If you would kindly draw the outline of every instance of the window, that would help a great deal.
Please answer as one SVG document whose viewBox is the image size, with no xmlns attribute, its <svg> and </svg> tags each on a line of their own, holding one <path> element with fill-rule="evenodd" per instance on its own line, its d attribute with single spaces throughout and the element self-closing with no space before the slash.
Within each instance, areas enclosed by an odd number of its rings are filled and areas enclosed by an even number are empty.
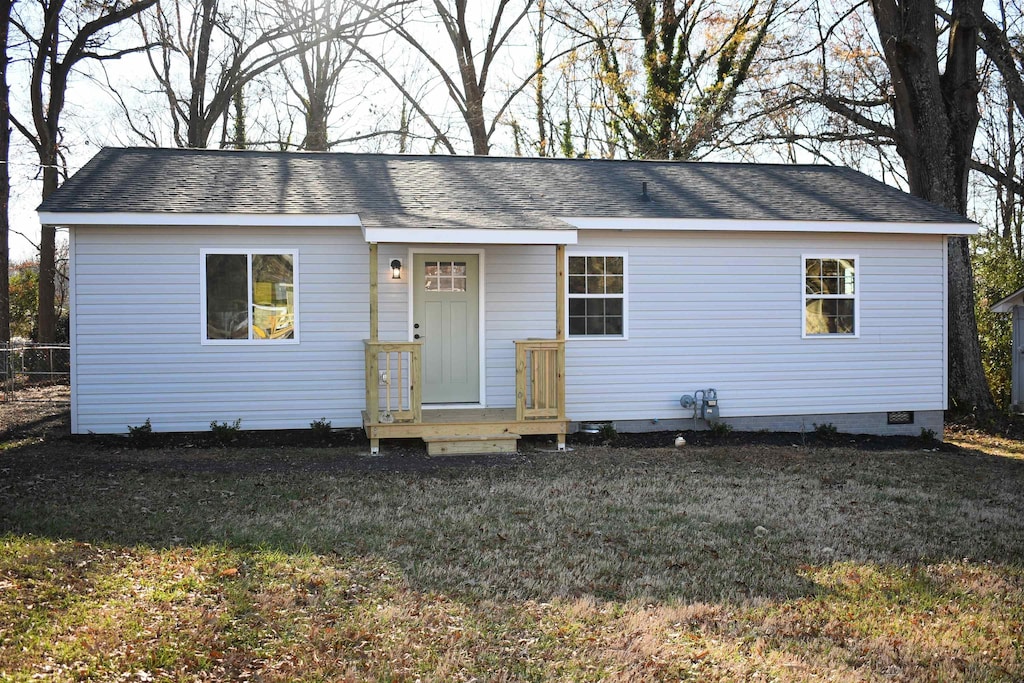
<svg viewBox="0 0 1024 683">
<path fill-rule="evenodd" d="M 857 336 L 857 314 L 856 257 L 804 257 L 804 336 Z"/>
<path fill-rule="evenodd" d="M 467 288 L 467 265 L 465 261 L 426 261 L 424 265 L 425 287 L 426 291 L 451 292 L 465 292 Z"/>
<path fill-rule="evenodd" d="M 572 337 L 626 337 L 626 259 L 624 254 L 568 255 L 568 334 Z"/>
<path fill-rule="evenodd" d="M 295 267 L 297 259 L 297 252 L 224 252 L 204 251 L 202 255 L 203 307 L 203 342 L 226 343 L 244 341 L 262 342 L 296 341 Z"/>
</svg>

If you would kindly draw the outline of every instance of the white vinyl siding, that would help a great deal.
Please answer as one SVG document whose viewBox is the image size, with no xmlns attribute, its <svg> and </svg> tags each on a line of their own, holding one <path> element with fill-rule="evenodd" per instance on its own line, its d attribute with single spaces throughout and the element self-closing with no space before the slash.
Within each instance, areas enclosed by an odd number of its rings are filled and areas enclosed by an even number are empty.
<svg viewBox="0 0 1024 683">
<path fill-rule="evenodd" d="M 311 421 L 325 417 L 336 427 L 358 427 L 364 399 L 362 341 L 368 331 L 367 248 L 357 228 L 117 228 L 89 227 L 75 229 L 74 345 L 76 386 L 74 412 L 77 432 L 117 433 L 150 419 L 154 429 L 162 431 L 208 430 L 211 421 L 230 422 L 240 417 L 243 429 L 307 428 Z M 301 274 L 296 273 L 302 330 L 301 343 L 284 344 L 203 345 L 201 341 L 201 250 L 277 250 L 284 245 L 297 254 Z"/>
<path fill-rule="evenodd" d="M 802 233 L 620 232 L 581 230 L 577 253 L 607 251 L 628 255 L 629 339 L 570 339 L 567 343 L 567 413 L 572 420 L 662 420 L 690 416 L 677 403 L 682 394 L 715 387 L 723 417 L 944 410 L 945 237 L 929 235 L 835 235 Z M 367 247 L 358 229 L 290 228 L 87 228 L 74 230 L 73 370 L 76 380 L 73 414 L 77 432 L 121 432 L 150 418 L 157 430 L 207 430 L 210 422 L 241 420 L 245 429 L 307 428 L 310 422 L 325 416 L 336 427 L 358 427 L 364 400 L 363 339 L 368 336 Z M 295 248 L 299 262 L 301 343 L 281 346 L 205 346 L 200 343 L 200 249 L 281 248 Z M 514 339 L 555 337 L 555 248 L 551 246 L 463 245 L 465 250 L 483 254 L 485 395 L 489 407 L 514 407 Z M 858 338 L 844 341 L 801 336 L 803 254 L 857 254 Z M 408 283 L 413 245 L 379 245 L 380 339 L 409 340 Z M 403 261 L 403 280 L 391 281 L 389 263 L 394 257 Z"/>
<path fill-rule="evenodd" d="M 780 233 L 693 233 L 580 231 L 577 254 L 590 249 L 623 249 L 629 254 L 629 340 L 570 340 L 567 344 L 567 412 L 573 420 L 661 420 L 691 415 L 678 406 L 681 394 L 715 387 L 723 417 L 945 409 L 944 236 Z M 802 255 L 807 254 L 857 254 L 858 336 L 838 345 L 835 339 L 802 337 Z"/>
</svg>

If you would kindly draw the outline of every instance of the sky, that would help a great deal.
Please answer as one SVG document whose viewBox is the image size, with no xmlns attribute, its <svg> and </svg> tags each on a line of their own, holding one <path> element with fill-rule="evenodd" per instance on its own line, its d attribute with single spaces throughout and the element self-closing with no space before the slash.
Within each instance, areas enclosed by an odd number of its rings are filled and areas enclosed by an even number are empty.
<svg viewBox="0 0 1024 683">
<path fill-rule="evenodd" d="M 131 105 L 141 111 L 166 107 L 166 102 L 159 93 L 142 94 L 135 89 L 152 89 L 155 85 L 146 56 L 136 54 L 114 61 L 82 61 L 70 80 L 66 105 L 62 117 L 63 143 L 71 174 L 86 163 L 101 147 L 146 144 L 133 136 L 119 104 L 105 84 L 113 83 Z M 38 157 L 19 131 L 13 130 L 11 150 L 10 255 L 11 263 L 35 257 L 40 228 L 36 208 L 42 199 Z M 371 129 L 382 116 L 396 117 L 398 94 L 381 79 L 375 79 L 364 70 L 349 70 L 342 77 L 349 79 L 339 90 L 338 112 L 346 117 L 338 122 L 339 130 L 350 136 Z M 9 68 L 12 110 L 28 122 L 29 98 L 23 86 L 28 80 L 27 64 L 15 59 Z M 512 64 L 496 64 L 490 87 L 501 86 L 503 68 L 509 73 L 523 71 L 515 60 L 528 64 L 533 60 L 526 39 L 513 42 Z M 246 113 L 250 120 L 250 137 L 259 137 L 258 131 L 253 134 L 251 121 L 259 116 L 256 110 L 276 95 L 261 94 L 258 83 L 247 87 L 247 106 L 255 109 Z M 389 52 L 389 58 L 413 62 L 408 48 L 396 42 L 380 50 Z M 433 93 L 433 111 L 450 107 L 437 83 L 423 86 Z M 426 43 L 439 42 L 438 52 L 446 55 L 452 49 L 436 34 L 436 26 L 422 32 Z M 339 151 L 375 151 L 379 140 L 335 147 Z M 470 5 L 482 15 L 489 11 L 490 2 L 480 1 Z M 116 39 L 137 44 L 139 38 L 124 32 Z M 385 142 L 383 151 L 397 151 L 397 142 L 392 138 Z M 173 145 L 168 129 L 162 144 Z M 529 31 L 525 22 L 520 28 Z"/>
</svg>

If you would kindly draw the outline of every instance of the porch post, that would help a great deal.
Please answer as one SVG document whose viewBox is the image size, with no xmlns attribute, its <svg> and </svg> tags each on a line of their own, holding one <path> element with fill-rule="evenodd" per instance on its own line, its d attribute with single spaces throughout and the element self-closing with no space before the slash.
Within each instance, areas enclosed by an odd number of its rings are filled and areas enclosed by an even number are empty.
<svg viewBox="0 0 1024 683">
<path fill-rule="evenodd" d="M 377 243 L 369 243 L 369 250 L 369 333 L 371 342 L 378 342 L 378 281 L 379 277 L 378 270 L 378 247 Z"/>
<path fill-rule="evenodd" d="M 565 262 L 566 249 L 564 244 L 558 244 L 556 248 L 556 338 L 560 343 L 556 356 L 557 360 L 557 380 L 556 384 L 557 390 L 558 419 L 564 422 L 565 418 L 565 397 L 566 393 L 565 380 L 565 341 L 566 337 L 565 322 L 566 291 Z M 566 439 L 565 432 L 561 431 L 557 436 L 557 449 L 563 452 L 566 448 Z"/>
<path fill-rule="evenodd" d="M 378 341 L 378 243 L 369 243 L 369 328 L 370 344 L 366 346 L 365 366 L 366 412 L 370 423 L 377 423 L 379 407 L 379 388 L 378 349 L 376 345 Z M 370 451 L 371 455 L 379 454 L 379 438 L 370 438 Z"/>
</svg>

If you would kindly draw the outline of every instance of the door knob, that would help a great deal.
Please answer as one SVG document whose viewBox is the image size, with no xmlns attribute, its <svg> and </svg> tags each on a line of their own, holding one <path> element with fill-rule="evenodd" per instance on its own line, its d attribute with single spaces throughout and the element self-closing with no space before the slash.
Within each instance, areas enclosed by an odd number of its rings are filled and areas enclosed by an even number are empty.
<svg viewBox="0 0 1024 683">
<path fill-rule="evenodd" d="M 417 340 L 424 338 L 419 334 L 414 334 L 414 339 Z"/>
</svg>

